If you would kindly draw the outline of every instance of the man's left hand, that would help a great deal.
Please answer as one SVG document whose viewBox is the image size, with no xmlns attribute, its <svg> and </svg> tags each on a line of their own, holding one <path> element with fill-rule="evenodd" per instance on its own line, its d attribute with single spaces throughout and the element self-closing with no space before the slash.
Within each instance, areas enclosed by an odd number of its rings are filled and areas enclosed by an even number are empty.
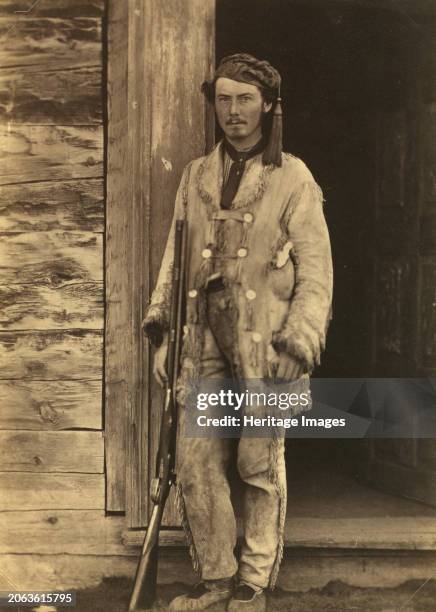
<svg viewBox="0 0 436 612">
<path fill-rule="evenodd" d="M 285 353 L 280 353 L 279 357 L 278 370 L 277 368 L 276 378 L 286 380 L 286 381 L 295 380 L 301 377 L 304 372 L 304 367 L 303 363 L 299 360 Z"/>
</svg>

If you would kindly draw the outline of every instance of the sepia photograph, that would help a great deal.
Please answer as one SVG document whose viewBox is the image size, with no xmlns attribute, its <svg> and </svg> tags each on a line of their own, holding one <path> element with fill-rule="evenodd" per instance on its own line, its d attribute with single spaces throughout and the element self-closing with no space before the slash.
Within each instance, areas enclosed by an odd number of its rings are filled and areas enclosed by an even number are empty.
<svg viewBox="0 0 436 612">
<path fill-rule="evenodd" d="M 0 0 L 0 610 L 115 612 L 207 610 L 214 612 L 433 612 L 436 608 L 436 0 Z"/>
</svg>

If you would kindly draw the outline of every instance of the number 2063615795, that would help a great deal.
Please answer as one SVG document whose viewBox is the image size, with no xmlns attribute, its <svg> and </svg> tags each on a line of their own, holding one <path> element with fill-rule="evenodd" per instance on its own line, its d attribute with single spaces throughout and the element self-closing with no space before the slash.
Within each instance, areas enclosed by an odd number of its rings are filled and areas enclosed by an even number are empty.
<svg viewBox="0 0 436 612">
<path fill-rule="evenodd" d="M 51 592 L 41 591 L 0 591 L 0 606 L 33 606 L 36 604 L 53 604 L 57 606 L 76 606 L 76 594 L 73 592 L 65 592 L 55 591 Z"/>
</svg>

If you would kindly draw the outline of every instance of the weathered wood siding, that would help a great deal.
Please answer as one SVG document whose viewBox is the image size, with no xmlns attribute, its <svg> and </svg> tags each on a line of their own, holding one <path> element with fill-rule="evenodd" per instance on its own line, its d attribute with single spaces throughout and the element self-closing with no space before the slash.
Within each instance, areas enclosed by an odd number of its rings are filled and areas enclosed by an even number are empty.
<svg viewBox="0 0 436 612">
<path fill-rule="evenodd" d="M 120 554 L 123 517 L 105 518 L 104 434 L 103 429 L 104 223 L 104 69 L 103 65 L 105 0 L 46 0 L 36 3 L 23 0 L 0 2 L 0 457 L 0 529 L 1 553 L 16 553 Z M 31 8 L 27 14 L 14 12 Z"/>
<path fill-rule="evenodd" d="M 150 287 L 154 283 L 182 170 L 188 161 L 204 152 L 206 135 L 212 133 L 198 85 L 212 68 L 214 43 L 214 0 L 171 0 L 170 4 L 154 0 L 39 0 L 6 0 L 0 4 L 0 526 L 1 556 L 7 569 L 11 555 L 66 555 L 107 556 L 115 560 L 119 555 L 137 555 L 121 539 L 126 525 L 136 527 L 147 522 L 149 465 L 157 444 L 159 391 L 149 386 L 149 354 L 140 327 Z M 190 66 L 197 95 L 192 105 L 192 84 L 188 79 L 181 90 L 172 75 Z M 168 525 L 177 522 L 172 502 L 165 517 Z M 200 118 L 196 129 L 186 147 L 186 130 Z M 161 63 L 156 69 L 150 61 L 151 50 Z M 126 511 L 126 516 L 107 516 L 106 511 Z M 180 99 L 186 112 L 179 115 Z M 167 126 L 163 122 L 168 113 L 171 120 Z"/>
</svg>

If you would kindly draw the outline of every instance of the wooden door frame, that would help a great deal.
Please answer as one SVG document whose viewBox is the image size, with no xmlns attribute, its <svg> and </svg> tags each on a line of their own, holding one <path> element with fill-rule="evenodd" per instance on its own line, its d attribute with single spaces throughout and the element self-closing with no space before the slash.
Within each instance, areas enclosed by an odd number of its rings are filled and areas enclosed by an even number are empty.
<svg viewBox="0 0 436 612">
<path fill-rule="evenodd" d="M 213 122 L 202 95 L 195 95 L 202 80 L 212 73 L 214 66 L 215 32 L 215 0 L 122 0 L 108 0 L 107 44 L 107 139 L 105 277 L 106 314 L 105 319 L 105 448 L 107 486 L 106 507 L 107 511 L 126 511 L 128 527 L 138 527 L 147 524 L 148 504 L 148 473 L 156 440 L 157 423 L 151 408 L 151 396 L 156 399 L 150 375 L 150 348 L 140 328 L 154 279 L 150 263 L 166 238 L 168 220 L 171 216 L 175 194 L 183 167 L 192 159 L 203 154 L 213 138 Z M 154 231 L 160 234 L 152 244 L 151 230 L 157 213 L 163 224 L 154 223 Z"/>
<path fill-rule="evenodd" d="M 141 39 L 137 34 L 129 41 L 129 32 L 135 32 L 135 5 L 129 0 L 108 0 L 107 95 L 107 144 L 106 199 L 105 280 L 105 399 L 104 412 L 106 475 L 106 509 L 110 511 L 129 511 L 129 503 L 134 485 L 138 487 L 138 500 L 147 489 L 148 482 L 138 478 L 136 482 L 131 469 L 128 475 L 126 467 L 142 456 L 142 434 L 147 435 L 147 420 L 142 419 L 142 386 L 139 374 L 141 365 L 147 367 L 148 352 L 139 333 L 140 313 L 138 306 L 148 290 L 139 255 L 145 251 L 148 238 L 145 225 L 133 221 L 144 216 L 147 204 L 140 188 L 141 180 L 147 181 L 148 164 L 140 165 L 139 160 L 149 146 L 147 131 L 139 137 L 139 125 L 133 130 L 139 104 L 146 104 L 147 100 L 137 100 L 136 85 L 140 70 L 146 71 L 146 62 L 132 62 L 134 52 L 141 53 Z M 132 270 L 137 270 L 141 285 L 134 282 Z M 128 435 L 134 425 L 135 436 Z M 138 516 L 138 508 L 132 509 L 134 516 Z M 138 368 L 137 359 L 141 361 Z"/>
</svg>

